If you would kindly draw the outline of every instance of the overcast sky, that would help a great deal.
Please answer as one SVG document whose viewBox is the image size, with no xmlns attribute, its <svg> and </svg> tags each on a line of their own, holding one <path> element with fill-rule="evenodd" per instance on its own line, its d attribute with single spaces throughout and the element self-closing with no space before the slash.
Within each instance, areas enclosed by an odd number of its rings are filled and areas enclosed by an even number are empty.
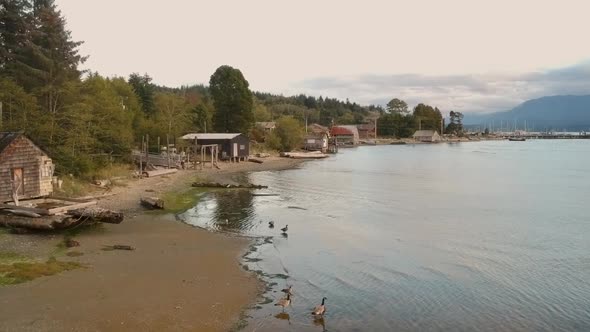
<svg viewBox="0 0 590 332">
<path fill-rule="evenodd" d="M 365 104 L 371 103 L 384 104 L 393 97 L 405 99 L 411 105 L 422 102 L 437 106 L 444 111 L 450 110 L 487 112 L 508 109 L 525 100 L 545 95 L 590 93 L 590 45 L 588 41 L 590 0 L 488 0 L 418 0 L 396 1 L 299 0 L 295 1 L 265 0 L 233 1 L 157 0 L 55 0 L 66 18 L 74 39 L 84 41 L 81 52 L 90 57 L 84 67 L 108 76 L 126 76 L 133 72 L 148 73 L 158 85 L 176 86 L 207 82 L 218 66 L 226 64 L 239 68 L 250 83 L 252 89 L 288 95 L 302 93 L 335 97 Z"/>
</svg>

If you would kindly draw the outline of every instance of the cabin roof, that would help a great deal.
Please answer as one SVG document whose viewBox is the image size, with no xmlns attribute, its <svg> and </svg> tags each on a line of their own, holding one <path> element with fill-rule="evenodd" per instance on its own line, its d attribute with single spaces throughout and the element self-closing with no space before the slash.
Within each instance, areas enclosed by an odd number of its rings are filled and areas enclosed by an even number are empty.
<svg viewBox="0 0 590 332">
<path fill-rule="evenodd" d="M 198 140 L 204 140 L 219 139 L 221 140 L 232 139 L 242 134 L 238 133 L 191 133 L 183 136 L 181 138 L 185 140 L 194 140 L 195 138 Z"/>
<path fill-rule="evenodd" d="M 336 126 L 331 128 L 330 133 L 332 136 L 341 135 L 354 135 L 354 133 L 350 130 L 346 128 L 342 127 L 336 127 Z"/>
<path fill-rule="evenodd" d="M 15 139 L 19 137 L 19 136 L 23 134 L 19 132 L 0 132 L 0 153 L 4 151 Z"/>
<path fill-rule="evenodd" d="M 421 137 L 426 136 L 434 136 L 436 132 L 437 135 L 437 132 L 432 130 L 419 130 L 415 132 L 413 136 L 417 136 Z"/>
</svg>

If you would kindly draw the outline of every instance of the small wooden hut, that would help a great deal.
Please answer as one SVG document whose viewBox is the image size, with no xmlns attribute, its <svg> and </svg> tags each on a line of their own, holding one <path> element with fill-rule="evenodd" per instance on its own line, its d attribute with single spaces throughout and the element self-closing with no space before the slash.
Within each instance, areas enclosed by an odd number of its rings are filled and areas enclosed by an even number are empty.
<svg viewBox="0 0 590 332">
<path fill-rule="evenodd" d="M 54 168 L 52 161 L 47 154 L 22 133 L 16 132 L 0 132 L 0 202 L 12 201 L 16 193 L 18 199 L 26 199 L 47 196 L 51 194 L 53 190 L 52 180 L 53 176 Z"/>
<path fill-rule="evenodd" d="M 250 141 L 249 141 L 248 137 L 240 133 L 195 133 L 191 134 L 183 135 L 182 139 L 190 141 L 196 140 L 196 146 L 211 145 L 219 145 L 219 158 L 223 160 L 230 160 L 234 161 L 247 160 L 249 156 Z"/>
</svg>

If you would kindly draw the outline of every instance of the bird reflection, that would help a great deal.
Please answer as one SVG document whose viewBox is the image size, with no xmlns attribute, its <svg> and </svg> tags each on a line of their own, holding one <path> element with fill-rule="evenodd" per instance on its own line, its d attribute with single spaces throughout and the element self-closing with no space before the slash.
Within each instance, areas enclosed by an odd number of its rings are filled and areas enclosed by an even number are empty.
<svg viewBox="0 0 590 332">
<path fill-rule="evenodd" d="M 281 233 L 282 237 L 287 238 L 288 238 L 288 234 L 286 233 Z"/>
<path fill-rule="evenodd" d="M 314 317 L 313 322 L 314 326 L 322 327 L 322 332 L 323 332 L 327 331 L 325 322 L 325 318 L 323 317 Z"/>
<path fill-rule="evenodd" d="M 276 318 L 282 320 L 287 320 L 289 323 L 290 325 L 290 315 L 288 313 L 282 312 L 274 316 Z"/>
</svg>

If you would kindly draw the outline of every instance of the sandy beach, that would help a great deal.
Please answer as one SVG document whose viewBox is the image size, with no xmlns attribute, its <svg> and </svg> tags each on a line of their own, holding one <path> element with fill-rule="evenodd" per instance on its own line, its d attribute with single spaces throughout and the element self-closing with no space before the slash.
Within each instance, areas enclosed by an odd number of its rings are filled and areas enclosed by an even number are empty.
<svg viewBox="0 0 590 332">
<path fill-rule="evenodd" d="M 243 270 L 238 261 L 250 243 L 248 239 L 212 233 L 179 222 L 170 214 L 144 213 L 138 202 L 141 196 L 188 190 L 192 181 L 196 179 L 232 183 L 243 172 L 284 169 L 294 167 L 302 161 L 273 157 L 260 164 L 247 162 L 237 163 L 220 163 L 221 169 L 183 170 L 169 176 L 132 180 L 109 191 L 109 196 L 98 201 L 100 206 L 125 212 L 126 220 L 120 225 L 105 224 L 74 236 L 81 246 L 68 249 L 59 249 L 58 245 L 63 241 L 63 234 L 41 235 L 22 235 L 0 234 L 0 250 L 14 252 L 42 260 L 52 256 L 61 260 L 80 262 L 82 268 L 16 285 L 0 286 L 0 330 L 13 331 L 179 331 L 225 331 L 235 329 L 241 324 L 240 314 L 255 302 L 263 287 L 254 275 Z M 105 251 L 105 246 L 122 244 L 134 247 L 133 251 Z M 78 252 L 80 257 L 68 257 L 67 252 Z"/>
</svg>

